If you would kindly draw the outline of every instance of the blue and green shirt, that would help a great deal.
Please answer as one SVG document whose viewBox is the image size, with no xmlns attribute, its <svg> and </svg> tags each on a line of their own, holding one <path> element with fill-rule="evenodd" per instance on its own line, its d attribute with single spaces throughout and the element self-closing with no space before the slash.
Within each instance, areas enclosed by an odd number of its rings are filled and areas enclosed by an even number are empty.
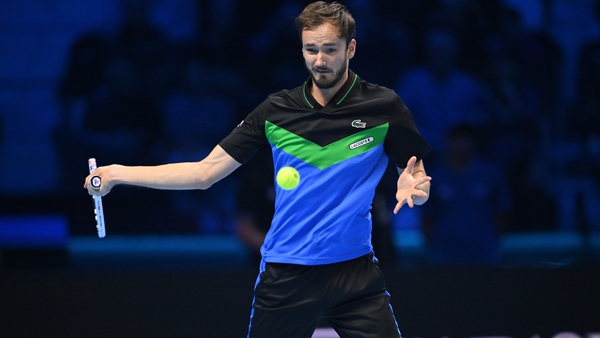
<svg viewBox="0 0 600 338">
<path fill-rule="evenodd" d="M 275 174 L 281 167 L 290 166 L 296 168 L 300 175 L 300 182 L 296 189 L 284 190 L 276 186 L 275 214 L 261 250 L 264 262 L 309 265 L 329 264 L 357 258 L 372 251 L 371 238 L 372 222 L 370 212 L 375 189 L 387 167 L 389 157 L 398 167 L 403 168 L 411 155 L 421 159 L 429 152 L 430 147 L 417 130 L 411 114 L 398 95 L 390 89 L 365 82 L 351 71 L 345 84 L 328 104 L 321 106 L 310 94 L 311 79 L 293 90 L 284 90 L 270 96 L 244 119 L 219 145 L 240 164 L 249 161 L 261 147 L 271 147 Z"/>
</svg>

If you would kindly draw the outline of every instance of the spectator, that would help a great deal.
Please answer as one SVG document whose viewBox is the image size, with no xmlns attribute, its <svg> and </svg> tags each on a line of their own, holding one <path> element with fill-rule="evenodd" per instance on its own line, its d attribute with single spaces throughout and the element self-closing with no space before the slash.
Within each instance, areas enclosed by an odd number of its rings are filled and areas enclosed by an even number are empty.
<svg viewBox="0 0 600 338">
<path fill-rule="evenodd" d="M 396 90 L 411 110 L 417 122 L 424 137 L 428 139 L 434 150 L 432 155 L 439 154 L 439 150 L 444 148 L 444 136 L 453 125 L 466 124 L 474 126 L 484 126 L 488 120 L 484 107 L 484 95 L 481 84 L 476 78 L 458 67 L 460 48 L 459 42 L 456 35 L 450 31 L 437 29 L 429 32 L 426 38 L 426 64 L 407 71 L 401 78 L 397 86 Z"/>
<path fill-rule="evenodd" d="M 233 98 L 224 93 L 218 81 L 213 81 L 212 70 L 195 57 L 184 63 L 181 85 L 166 98 L 163 110 L 163 125 L 165 129 L 167 148 L 165 158 L 170 162 L 193 161 L 206 157 L 214 145 L 236 123 L 235 116 L 237 107 Z M 235 206 L 235 190 L 234 181 L 232 180 L 206 191 L 168 191 L 170 203 L 175 214 L 174 224 L 170 227 L 179 231 L 197 233 L 221 233 L 231 231 Z"/>
<path fill-rule="evenodd" d="M 552 165 L 557 168 L 550 178 L 554 184 L 546 184 L 546 190 L 553 194 L 559 208 L 558 228 L 562 230 L 580 231 L 586 234 L 592 231 L 600 231 L 600 222 L 598 216 L 598 204 L 600 200 L 600 132 L 600 103 L 598 85 L 600 78 L 600 40 L 596 39 L 585 44 L 579 52 L 577 70 L 577 85 L 576 100 L 568 114 L 564 114 L 564 125 L 567 131 L 561 141 L 547 146 L 545 152 L 552 155 L 547 157 L 553 159 Z M 600 24 L 600 1 L 596 1 L 593 10 L 596 19 Z"/>
<path fill-rule="evenodd" d="M 431 172 L 435 175 L 438 188 L 437 193 L 431 195 L 429 203 L 423 211 L 423 232 L 428 242 L 430 262 L 435 265 L 458 266 L 489 266 L 497 264 L 499 260 L 497 249 L 499 236 L 507 228 L 507 217 L 511 203 L 504 174 L 499 166 L 489 163 L 478 153 L 475 133 L 472 127 L 461 125 L 450 129 L 447 135 L 447 148 L 444 161 L 431 168 Z"/>
<path fill-rule="evenodd" d="M 90 32 L 79 37 L 71 46 L 65 72 L 58 86 L 57 99 L 60 112 L 60 119 L 54 135 L 54 140 L 56 144 L 59 158 L 60 172 L 60 180 L 67 183 L 60 185 L 64 192 L 72 192 L 79 189 L 79 182 L 75 179 L 82 173 L 74 163 L 84 163 L 91 156 L 82 143 L 82 137 L 84 137 L 83 122 L 85 115 L 104 82 L 104 71 L 107 61 L 107 43 L 100 33 Z"/>
<path fill-rule="evenodd" d="M 573 112 L 574 120 L 570 123 L 571 129 L 575 134 L 583 137 L 583 139 L 596 137 L 600 136 L 600 96 L 600 89 L 598 85 L 600 82 L 600 37 L 586 44 L 579 53 L 577 75 L 577 97 L 576 106 Z M 596 1 L 594 11 L 596 20 L 600 25 L 600 1 Z"/>
<path fill-rule="evenodd" d="M 296 52 L 302 46 L 297 40 L 297 33 L 289 28 L 294 26 L 293 18 L 295 13 L 302 9 L 302 4 L 294 0 L 288 0 L 282 2 L 273 8 L 273 12 L 268 14 L 261 27 L 251 34 L 252 38 L 249 40 L 248 47 L 256 66 L 249 70 L 265 95 L 282 88 L 287 88 L 304 79 L 308 76 L 305 70 L 297 66 L 298 56 Z"/>
</svg>

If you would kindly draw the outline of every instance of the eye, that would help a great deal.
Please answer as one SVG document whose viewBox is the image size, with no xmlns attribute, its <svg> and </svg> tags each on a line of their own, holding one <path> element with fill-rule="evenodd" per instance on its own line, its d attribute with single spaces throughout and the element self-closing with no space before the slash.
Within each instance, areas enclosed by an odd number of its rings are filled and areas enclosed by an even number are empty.
<svg viewBox="0 0 600 338">
<path fill-rule="evenodd" d="M 338 49 L 333 48 L 329 48 L 324 51 L 328 54 L 333 54 L 338 51 L 336 50 Z"/>
<path fill-rule="evenodd" d="M 317 50 L 312 48 L 309 48 L 304 50 L 309 54 L 317 54 L 318 52 Z"/>
</svg>

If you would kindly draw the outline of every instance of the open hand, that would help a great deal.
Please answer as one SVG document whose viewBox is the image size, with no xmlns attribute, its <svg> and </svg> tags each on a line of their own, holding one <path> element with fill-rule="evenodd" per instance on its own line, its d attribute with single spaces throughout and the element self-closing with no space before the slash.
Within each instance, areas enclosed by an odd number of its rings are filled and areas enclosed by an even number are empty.
<svg viewBox="0 0 600 338">
<path fill-rule="evenodd" d="M 421 162 L 419 162 L 417 170 L 414 169 L 418 159 L 414 156 L 409 159 L 409 160 L 405 169 L 400 174 L 397 184 L 397 189 L 396 198 L 398 202 L 393 210 L 395 215 L 406 202 L 410 208 L 413 208 L 415 204 L 420 205 L 424 203 L 428 198 L 429 186 L 430 177 L 426 175 Z"/>
</svg>

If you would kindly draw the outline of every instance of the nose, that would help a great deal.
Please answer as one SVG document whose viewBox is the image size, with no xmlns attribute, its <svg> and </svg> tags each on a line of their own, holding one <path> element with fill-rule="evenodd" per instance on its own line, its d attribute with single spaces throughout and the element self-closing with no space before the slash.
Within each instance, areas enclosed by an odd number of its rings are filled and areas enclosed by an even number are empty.
<svg viewBox="0 0 600 338">
<path fill-rule="evenodd" d="M 315 66 L 318 67 L 322 67 L 326 66 L 326 61 L 323 53 L 321 52 L 319 52 L 316 57 Z"/>
</svg>

